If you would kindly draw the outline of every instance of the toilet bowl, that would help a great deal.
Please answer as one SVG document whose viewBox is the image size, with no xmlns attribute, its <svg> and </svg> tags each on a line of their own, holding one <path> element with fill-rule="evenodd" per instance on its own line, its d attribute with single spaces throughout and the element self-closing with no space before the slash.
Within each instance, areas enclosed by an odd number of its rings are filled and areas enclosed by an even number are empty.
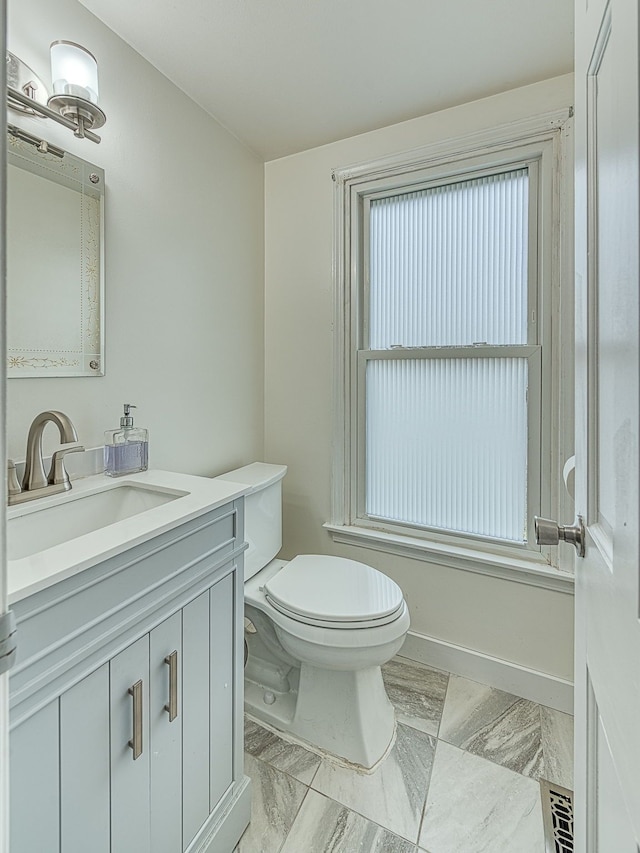
<svg viewBox="0 0 640 853">
<path fill-rule="evenodd" d="M 389 577 L 358 561 L 323 555 L 300 555 L 289 561 L 274 559 L 281 546 L 281 482 L 287 467 L 258 463 L 227 473 L 221 477 L 250 487 L 245 497 L 245 538 L 249 545 L 245 555 L 245 608 L 248 655 L 245 672 L 245 710 L 258 719 L 313 746 L 369 769 L 385 755 L 395 736 L 395 714 L 384 687 L 380 667 L 400 650 L 409 627 L 409 614 L 400 589 Z"/>
</svg>

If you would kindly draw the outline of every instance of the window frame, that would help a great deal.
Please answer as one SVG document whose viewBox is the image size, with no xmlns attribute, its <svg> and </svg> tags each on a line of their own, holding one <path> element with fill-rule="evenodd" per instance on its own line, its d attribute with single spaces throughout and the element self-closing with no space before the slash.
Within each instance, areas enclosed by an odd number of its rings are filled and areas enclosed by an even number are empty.
<svg viewBox="0 0 640 853">
<path fill-rule="evenodd" d="M 569 318 L 560 315 L 561 304 L 566 315 L 567 299 L 561 300 L 562 286 L 571 269 L 568 169 L 572 126 L 570 110 L 563 110 L 380 160 L 334 171 L 334 274 L 335 290 L 334 405 L 335 423 L 331 521 L 325 525 L 336 541 L 360 545 L 501 576 L 513 576 L 538 585 L 567 588 L 565 573 L 572 567 L 551 550 L 533 544 L 532 513 L 556 518 L 570 508 L 558 472 L 573 444 L 572 425 L 565 422 L 567 408 L 561 397 L 561 381 L 571 370 L 561 348 L 570 336 Z M 366 516 L 363 511 L 364 491 L 365 404 L 364 369 L 371 358 L 458 358 L 470 355 L 476 357 L 527 356 L 535 383 L 530 376 L 529 388 L 534 397 L 528 406 L 528 541 L 524 544 L 479 538 L 467 534 L 403 525 Z M 494 346 L 368 349 L 367 309 L 368 287 L 368 213 L 371 200 L 521 168 L 529 168 L 529 215 L 534 227 L 530 229 L 529 278 L 537 283 L 528 290 L 527 344 Z M 534 451 L 539 439 L 540 453 Z"/>
</svg>

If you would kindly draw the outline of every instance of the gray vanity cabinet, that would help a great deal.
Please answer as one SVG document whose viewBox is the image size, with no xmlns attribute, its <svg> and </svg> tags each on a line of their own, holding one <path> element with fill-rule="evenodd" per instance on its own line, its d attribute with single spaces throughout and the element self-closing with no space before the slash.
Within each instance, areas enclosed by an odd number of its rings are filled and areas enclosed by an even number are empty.
<svg viewBox="0 0 640 853">
<path fill-rule="evenodd" d="M 109 753 L 109 665 L 105 664 L 62 694 L 59 701 L 60 820 L 61 849 L 73 853 L 86 849 L 87 838 L 91 838 L 91 853 L 110 853 L 109 842 L 110 818 L 108 799 L 105 795 L 105 782 L 109 777 L 110 768 Z M 14 765 L 18 763 L 13 755 Z"/>
<path fill-rule="evenodd" d="M 149 635 L 149 696 L 148 751 L 150 762 L 151 795 L 150 800 L 150 820 L 151 850 L 160 853 L 171 853 L 182 850 L 181 822 L 182 818 L 182 745 L 184 716 L 182 675 L 184 670 L 183 635 L 189 628 L 188 605 L 155 628 Z M 128 748 L 129 755 L 123 757 L 124 765 L 132 761 L 133 752 Z M 174 691 L 172 681 L 174 665 L 177 677 Z M 131 703 L 125 712 L 127 719 L 131 720 Z M 206 654 L 208 649 L 199 649 L 201 654 Z"/>
<path fill-rule="evenodd" d="M 149 734 L 149 635 L 143 637 L 115 657 L 109 664 L 110 684 L 109 706 L 110 716 L 110 773 L 106 780 L 105 795 L 111 797 L 110 819 L 111 839 L 110 853 L 124 853 L 129 850 L 150 853 L 150 803 L 151 787 L 150 766 L 151 748 Z M 134 741 L 134 731 L 137 727 L 140 743 L 137 757 L 130 746 Z M 128 691 L 135 686 L 135 699 Z"/>
<path fill-rule="evenodd" d="M 132 563 L 127 553 L 127 575 L 120 572 L 117 559 L 112 568 L 65 591 L 58 590 L 19 608 L 17 629 L 41 634 L 45 647 L 38 649 L 35 635 L 24 637 L 25 661 L 18 662 L 12 687 L 14 720 L 11 735 L 11 853 L 184 853 L 231 853 L 249 818 L 250 787 L 242 768 L 242 504 L 241 500 L 171 532 L 162 548 L 143 547 Z M 88 632 L 74 650 L 72 637 L 84 630 L 49 618 L 37 630 L 39 618 L 89 588 L 96 605 L 83 614 Z M 113 613 L 104 609 L 107 580 L 136 585 L 132 574 L 148 559 L 150 574 L 123 598 L 121 616 L 108 628 Z M 52 655 L 46 668 L 37 664 L 45 656 Z M 55 656 L 65 646 L 68 655 Z"/>
<path fill-rule="evenodd" d="M 60 832 L 60 771 L 59 748 L 59 701 L 48 704 L 11 733 L 10 740 L 10 851 L 37 851 L 41 853 L 58 853 Z"/>
<path fill-rule="evenodd" d="M 217 648 L 211 646 L 212 627 L 225 635 L 227 650 L 232 651 L 233 586 L 230 574 L 110 661 L 111 853 L 180 853 L 188 847 L 210 814 L 210 778 L 216 779 L 220 771 L 217 745 L 212 750 L 211 737 L 219 738 L 221 731 L 210 732 L 211 706 L 223 703 L 231 722 L 231 672 L 232 658 L 222 664 Z M 232 764 L 228 761 L 214 803 L 214 807 L 232 782 Z M 133 748 L 137 722 L 141 739 L 138 756 Z M 214 607 L 222 622 L 211 623 L 210 613 Z"/>
<path fill-rule="evenodd" d="M 92 853 L 109 853 L 109 801 L 106 783 L 109 777 L 109 666 L 104 665 L 30 718 L 11 733 L 11 850 L 37 851 L 43 853 L 86 850 L 87 839 L 91 839 Z"/>
</svg>

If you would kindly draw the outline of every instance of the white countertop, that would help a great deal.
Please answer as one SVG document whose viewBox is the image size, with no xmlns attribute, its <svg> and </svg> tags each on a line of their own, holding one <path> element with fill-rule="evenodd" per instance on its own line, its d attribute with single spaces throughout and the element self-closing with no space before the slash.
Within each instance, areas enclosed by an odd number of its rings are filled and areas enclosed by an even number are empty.
<svg viewBox="0 0 640 853">
<path fill-rule="evenodd" d="M 72 489 L 62 494 L 41 498 L 8 508 L 7 520 L 33 513 L 122 485 L 137 485 L 179 495 L 178 498 L 28 556 L 8 561 L 8 600 L 11 604 L 55 584 L 107 559 L 235 499 L 245 494 L 249 487 L 234 482 L 150 469 L 138 474 L 111 479 L 101 474 L 73 481 Z"/>
</svg>

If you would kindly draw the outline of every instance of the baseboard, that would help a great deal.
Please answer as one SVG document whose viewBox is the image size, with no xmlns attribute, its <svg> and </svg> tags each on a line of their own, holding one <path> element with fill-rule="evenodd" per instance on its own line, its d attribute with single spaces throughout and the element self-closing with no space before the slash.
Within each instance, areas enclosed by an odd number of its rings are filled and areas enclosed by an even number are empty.
<svg viewBox="0 0 640 853">
<path fill-rule="evenodd" d="M 219 805 L 206 822 L 188 847 L 186 853 L 228 853 L 235 848 L 251 817 L 251 780 L 245 776 L 240 780 L 234 783 L 233 788 L 226 802 L 224 797 Z"/>
<path fill-rule="evenodd" d="M 535 670 L 431 637 L 410 631 L 399 654 L 406 658 L 432 666 L 519 696 L 566 713 L 573 714 L 573 682 Z"/>
</svg>

